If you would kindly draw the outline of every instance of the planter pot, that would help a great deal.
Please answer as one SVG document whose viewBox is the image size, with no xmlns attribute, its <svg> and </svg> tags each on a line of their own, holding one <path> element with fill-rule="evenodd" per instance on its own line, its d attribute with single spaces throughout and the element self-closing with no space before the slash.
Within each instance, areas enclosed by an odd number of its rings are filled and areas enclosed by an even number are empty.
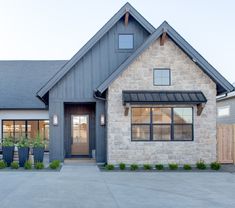
<svg viewBox="0 0 235 208">
<path fill-rule="evenodd" d="M 3 145 L 2 149 L 3 155 L 3 159 L 7 164 L 9 167 L 10 165 L 13 161 L 14 153 L 14 148 L 16 147 L 12 146 L 10 146 L 4 147 Z"/>
<path fill-rule="evenodd" d="M 29 147 L 20 147 L 18 148 L 19 162 L 19 166 L 22 167 L 23 167 L 26 161 L 28 161 L 29 157 Z"/>
<path fill-rule="evenodd" d="M 43 162 L 44 152 L 44 148 L 42 147 L 36 147 L 34 148 L 33 149 L 34 159 L 34 163 L 39 162 Z"/>
</svg>

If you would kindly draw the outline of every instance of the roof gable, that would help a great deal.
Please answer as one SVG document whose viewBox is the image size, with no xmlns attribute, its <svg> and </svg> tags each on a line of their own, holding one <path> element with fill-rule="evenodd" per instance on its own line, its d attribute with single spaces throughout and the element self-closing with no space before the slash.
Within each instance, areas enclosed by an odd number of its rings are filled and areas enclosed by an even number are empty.
<svg viewBox="0 0 235 208">
<path fill-rule="evenodd" d="M 155 28 L 141 15 L 128 3 L 127 3 L 101 28 L 78 52 L 52 77 L 37 93 L 37 96 L 41 98 L 57 83 L 61 80 L 61 79 L 78 61 L 96 44 L 113 26 L 124 16 L 126 12 L 129 12 L 132 17 L 151 34 L 155 31 Z"/>
<path fill-rule="evenodd" d="M 216 83 L 217 89 L 217 95 L 233 91 L 234 87 L 212 66 L 184 39 L 165 21 L 155 30 L 155 31 L 142 45 L 142 46 L 137 49 L 124 63 L 119 66 L 117 70 L 112 73 L 101 85 L 97 87 L 96 91 L 100 94 L 102 94 L 114 80 L 118 77 L 120 73 L 128 67 L 142 52 L 156 40 L 164 33 L 162 32 L 166 32 L 169 37 L 196 63 L 203 71 L 205 73 Z"/>
</svg>

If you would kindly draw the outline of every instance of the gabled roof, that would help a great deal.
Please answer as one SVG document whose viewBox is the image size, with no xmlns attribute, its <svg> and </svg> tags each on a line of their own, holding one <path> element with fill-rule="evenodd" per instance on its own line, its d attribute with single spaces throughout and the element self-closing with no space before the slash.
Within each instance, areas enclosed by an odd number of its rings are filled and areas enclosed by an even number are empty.
<svg viewBox="0 0 235 208">
<path fill-rule="evenodd" d="M 217 95 L 233 91 L 234 89 L 233 85 L 228 82 L 221 74 L 202 57 L 194 48 L 175 31 L 165 20 L 156 30 L 153 34 L 149 36 L 147 40 L 124 62 L 118 67 L 118 69 L 113 72 L 101 85 L 97 87 L 96 91 L 98 94 L 102 94 L 109 86 L 119 75 L 122 72 L 147 48 L 157 39 L 164 33 L 162 32 L 166 32 L 169 37 L 192 59 L 203 71 L 205 73 L 216 83 L 217 89 Z"/>
<path fill-rule="evenodd" d="M 42 98 L 66 73 L 91 49 L 115 24 L 124 16 L 127 11 L 130 15 L 135 18 L 137 22 L 139 22 L 151 35 L 155 30 L 155 28 L 140 14 L 139 14 L 137 10 L 128 3 L 127 3 L 101 28 L 78 52 L 52 77 L 37 93 L 37 96 Z"/>
<path fill-rule="evenodd" d="M 35 95 L 38 89 L 42 87 L 50 78 L 54 74 L 68 61 L 60 61 L 0 61 L 0 109 L 44 109 L 46 108 L 45 104 L 38 99 Z"/>
</svg>

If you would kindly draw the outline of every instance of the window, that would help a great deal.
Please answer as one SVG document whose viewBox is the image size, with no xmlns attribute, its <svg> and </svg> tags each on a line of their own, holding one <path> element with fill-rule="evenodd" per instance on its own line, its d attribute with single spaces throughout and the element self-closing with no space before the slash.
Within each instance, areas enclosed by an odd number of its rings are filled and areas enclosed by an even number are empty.
<svg viewBox="0 0 235 208">
<path fill-rule="evenodd" d="M 174 108 L 174 116 L 173 114 L 174 120 L 174 140 L 192 140 L 193 125 L 192 122 L 192 109 L 190 108 Z"/>
<path fill-rule="evenodd" d="M 146 140 L 150 140 L 150 108 L 132 108 L 132 139 L 137 141 L 139 140 L 141 141 Z"/>
<path fill-rule="evenodd" d="M 170 69 L 154 69 L 153 77 L 154 81 L 154 85 L 165 86 L 170 85 Z"/>
<path fill-rule="evenodd" d="M 171 108 L 152 108 L 152 113 L 153 131 L 153 140 L 159 140 L 159 141 L 163 140 L 167 140 L 167 141 L 171 140 Z"/>
<path fill-rule="evenodd" d="M 132 141 L 193 141 L 193 108 L 178 108 L 162 107 L 164 108 L 156 107 L 151 107 L 146 108 L 142 107 L 133 107 L 131 111 L 131 129 Z"/>
<path fill-rule="evenodd" d="M 36 137 L 38 132 L 39 132 L 43 139 L 47 141 L 49 140 L 49 120 L 3 120 L 2 123 L 2 138 L 11 137 L 15 140 L 13 141 L 16 142 L 22 137 L 27 137 L 28 139 L 32 139 Z"/>
<path fill-rule="evenodd" d="M 217 116 L 220 117 L 229 116 L 230 114 L 230 106 L 225 106 L 221 107 L 218 107 L 217 110 Z"/>
<path fill-rule="evenodd" d="M 125 49 L 123 50 L 129 49 L 129 50 L 134 48 L 134 41 L 133 34 L 119 34 L 118 37 L 118 49 Z"/>
</svg>

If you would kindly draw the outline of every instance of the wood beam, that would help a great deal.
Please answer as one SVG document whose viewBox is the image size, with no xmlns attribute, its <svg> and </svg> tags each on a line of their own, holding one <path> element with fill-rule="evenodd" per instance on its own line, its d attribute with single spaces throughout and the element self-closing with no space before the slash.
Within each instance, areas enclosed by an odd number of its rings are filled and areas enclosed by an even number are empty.
<svg viewBox="0 0 235 208">
<path fill-rule="evenodd" d="M 205 106 L 205 105 L 203 102 L 202 104 L 198 104 L 197 107 L 197 116 L 200 116 Z"/>
<path fill-rule="evenodd" d="M 167 38 L 167 33 L 165 32 L 164 31 L 160 38 L 160 46 L 163 46 Z"/>
<path fill-rule="evenodd" d="M 129 21 L 129 12 L 126 12 L 125 15 L 125 26 L 127 26 Z"/>
</svg>

